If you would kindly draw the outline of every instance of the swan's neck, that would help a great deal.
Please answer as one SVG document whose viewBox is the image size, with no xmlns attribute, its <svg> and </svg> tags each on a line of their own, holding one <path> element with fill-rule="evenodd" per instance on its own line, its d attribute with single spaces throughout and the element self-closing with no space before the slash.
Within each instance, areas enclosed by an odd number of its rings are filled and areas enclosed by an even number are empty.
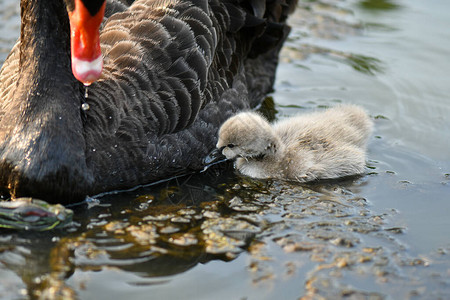
<svg viewBox="0 0 450 300">
<path fill-rule="evenodd" d="M 22 68 L 26 68 L 27 66 L 41 64 L 47 66 L 52 66 L 55 68 L 65 68 L 70 67 L 70 33 L 68 16 L 63 0 L 21 0 L 21 25 L 20 48 L 21 52 L 20 59 L 20 64 Z M 52 71 L 35 68 L 39 72 Z M 48 61 L 53 61 L 53 64 L 49 64 Z"/>
<path fill-rule="evenodd" d="M 54 201 L 61 202 L 57 198 L 67 186 L 73 191 L 87 189 L 92 182 L 92 176 L 86 164 L 85 149 L 85 142 L 80 108 L 82 96 L 79 83 L 72 74 L 70 63 L 70 47 L 68 19 L 63 0 L 21 0 L 21 14 L 22 22 L 20 46 L 19 67 L 12 76 L 17 76 L 16 84 L 2 100 L 0 126 L 0 185 L 8 186 L 13 196 L 29 195 L 30 193 L 38 197 L 48 198 L 48 195 L 54 195 Z"/>
<path fill-rule="evenodd" d="M 69 116 L 73 118 L 79 118 L 79 111 L 82 96 L 79 83 L 74 77 L 71 71 L 70 58 L 70 30 L 67 12 L 63 0 L 21 0 L 21 19 L 20 56 L 17 85 L 11 100 L 11 106 L 8 112 L 12 114 L 17 113 L 25 118 L 16 122 L 30 123 L 33 119 L 42 119 L 45 114 L 50 119 L 56 119 L 62 116 Z"/>
</svg>

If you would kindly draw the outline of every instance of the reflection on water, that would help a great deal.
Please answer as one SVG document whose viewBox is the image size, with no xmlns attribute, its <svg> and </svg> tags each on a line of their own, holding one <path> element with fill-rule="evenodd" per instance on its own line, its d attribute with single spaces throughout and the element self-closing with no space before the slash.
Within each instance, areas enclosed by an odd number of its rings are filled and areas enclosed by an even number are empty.
<svg viewBox="0 0 450 300">
<path fill-rule="evenodd" d="M 374 75 L 378 72 L 382 72 L 383 68 L 380 60 L 376 58 L 358 54 L 348 53 L 331 49 L 319 47 L 311 45 L 304 44 L 302 45 L 298 45 L 296 49 L 288 46 L 284 47 L 284 59 L 288 61 L 288 57 L 297 59 L 301 57 L 303 59 L 312 54 L 318 54 L 329 57 L 350 66 L 355 70 L 362 73 L 370 75 Z"/>
<path fill-rule="evenodd" d="M 394 2 L 396 2 L 397 1 L 385 0 L 365 0 L 359 2 L 360 7 L 364 9 L 372 11 L 385 10 L 391 10 L 396 9 L 400 7 L 401 6 Z"/>
<path fill-rule="evenodd" d="M 428 276 L 427 268 L 431 258 L 411 257 L 407 251 L 407 246 L 396 237 L 405 233 L 406 228 L 392 221 L 399 215 L 395 209 L 379 214 L 372 212 L 370 201 L 358 194 L 376 174 L 363 177 L 305 185 L 255 180 L 236 176 L 228 164 L 209 169 L 209 174 L 190 176 L 146 189 L 103 197 L 99 203 L 89 209 L 83 205 L 75 209 L 75 220 L 79 225 L 71 230 L 42 234 L 36 239 L 35 233 L 19 232 L 9 234 L 9 246 L 2 249 L 0 257 L 3 266 L 19 275 L 28 287 L 22 294 L 49 298 L 63 296 L 70 300 L 80 293 L 92 297 L 97 289 L 90 286 L 90 273 L 112 270 L 134 274 L 140 279 L 134 283 L 151 291 L 154 285 L 171 286 L 173 275 L 185 273 L 200 264 L 206 264 L 212 260 L 233 261 L 244 251 L 248 256 L 247 273 L 253 285 L 259 287 L 279 281 L 279 275 L 294 279 L 302 271 L 305 283 L 303 288 L 292 285 L 299 295 L 330 298 L 349 296 L 383 299 L 385 293 L 401 296 L 405 292 L 433 284 L 433 280 L 422 278 L 420 282 L 414 281 L 413 273 L 420 272 Z M 118 296 L 103 290 L 100 299 Z M 277 288 L 263 291 L 273 295 L 283 292 Z M 445 277 L 435 274 L 443 282 L 450 284 Z M 250 289 L 250 295 L 258 295 L 259 291 Z M 207 290 L 208 278 L 201 278 L 207 282 L 201 287 Z M 305 266 L 309 266 L 307 273 L 303 273 Z M 397 290 L 399 283 L 405 290 Z M 52 245 L 49 253 L 47 245 Z"/>
<path fill-rule="evenodd" d="M 437 0 L 423 8 L 420 0 L 412 0 L 400 9 L 395 1 L 302 1 L 291 21 L 294 28 L 282 56 L 275 92 L 258 109 L 271 120 L 349 102 L 362 105 L 371 113 L 376 125 L 374 135 L 369 145 L 368 173 L 364 176 L 302 185 L 272 180 L 254 180 L 237 175 L 228 163 L 213 167 L 200 174 L 187 176 L 125 193 L 107 194 L 71 208 L 74 212 L 72 227 L 47 232 L 35 232 L 3 230 L 0 236 L 0 298 L 11 299 L 45 298 L 52 299 L 149 299 L 272 299 L 276 298 L 333 299 L 399 299 L 412 298 L 433 299 L 450 297 L 449 221 L 450 161 L 443 153 L 450 147 L 448 118 L 441 117 L 450 114 L 449 90 L 442 75 L 449 71 L 445 51 L 437 51 L 431 35 L 419 28 L 428 28 L 424 22 L 410 34 L 409 27 L 417 23 L 419 12 L 444 11 Z M 0 19 L 7 24 L 0 32 L 17 27 L 17 10 L 11 15 L 0 9 Z M 7 37 L 0 41 L 1 54 L 5 43 L 10 47 L 14 40 Z M 0 2 L 2 8 L 18 5 L 11 0 Z M 425 60 L 416 59 L 428 51 L 432 54 Z M 411 37 L 423 35 L 419 42 Z"/>
<path fill-rule="evenodd" d="M 40 231 L 51 230 L 60 227 L 64 227 L 71 223 L 73 212 L 69 209 L 59 204 L 51 205 L 44 201 L 30 198 L 19 198 L 14 201 L 0 201 L 0 228 L 5 228 L 23 230 L 31 230 Z"/>
</svg>

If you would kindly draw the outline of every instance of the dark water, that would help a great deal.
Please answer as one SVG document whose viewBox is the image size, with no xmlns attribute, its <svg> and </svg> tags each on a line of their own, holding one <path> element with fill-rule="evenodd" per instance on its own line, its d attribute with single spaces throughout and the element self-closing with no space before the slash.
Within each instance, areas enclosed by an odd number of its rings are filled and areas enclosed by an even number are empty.
<svg viewBox="0 0 450 300">
<path fill-rule="evenodd" d="M 67 229 L 45 233 L 4 231 L 0 235 L 0 299 L 26 299 L 31 297 L 95 299 L 296 299 L 339 298 L 362 299 L 450 299 L 450 59 L 450 34 L 449 1 L 427 1 L 349 0 L 345 1 L 303 1 L 291 20 L 294 29 L 283 52 L 274 93 L 261 108 L 267 115 L 279 118 L 341 103 L 354 103 L 364 106 L 375 120 L 375 131 L 369 144 L 367 176 L 307 185 L 299 185 L 275 181 L 259 181 L 237 176 L 229 166 L 223 165 L 196 176 L 189 176 L 156 186 L 92 199 L 88 205 L 75 206 L 75 224 Z M 17 0 L 0 0 L 0 60 L 4 59 L 18 35 L 19 23 Z"/>
</svg>

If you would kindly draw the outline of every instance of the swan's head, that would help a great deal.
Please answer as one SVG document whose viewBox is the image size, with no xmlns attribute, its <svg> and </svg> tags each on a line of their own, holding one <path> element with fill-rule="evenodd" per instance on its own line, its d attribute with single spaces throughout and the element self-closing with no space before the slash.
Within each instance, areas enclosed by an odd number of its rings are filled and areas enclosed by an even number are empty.
<svg viewBox="0 0 450 300">
<path fill-rule="evenodd" d="M 222 149 L 222 153 L 229 159 L 233 159 L 237 157 L 252 158 L 261 157 L 274 152 L 276 141 L 275 135 L 269 123 L 259 114 L 252 112 L 244 112 L 236 115 L 227 120 L 221 127 L 219 131 L 219 138 L 216 146 L 218 149 Z"/>
<path fill-rule="evenodd" d="M 97 80 L 101 76 L 103 65 L 103 60 L 100 45 L 100 26 L 103 20 L 106 3 L 106 0 L 65 0 L 70 22 L 71 54 L 72 72 L 77 79 L 86 85 L 88 85 Z"/>
</svg>

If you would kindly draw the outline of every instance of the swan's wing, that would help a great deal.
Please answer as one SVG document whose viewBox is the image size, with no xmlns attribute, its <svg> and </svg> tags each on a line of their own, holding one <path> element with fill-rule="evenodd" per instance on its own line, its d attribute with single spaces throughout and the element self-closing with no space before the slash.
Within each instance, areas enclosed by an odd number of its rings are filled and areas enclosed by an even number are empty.
<svg viewBox="0 0 450 300">
<path fill-rule="evenodd" d="M 141 122 L 148 125 L 150 131 L 159 135 L 175 132 L 186 128 L 193 123 L 202 107 L 212 101 L 217 101 L 226 90 L 230 88 L 236 75 L 241 72 L 247 57 L 255 57 L 272 48 L 284 38 L 283 25 L 267 21 L 269 19 L 279 21 L 285 17 L 274 8 L 266 5 L 266 1 L 190 1 L 155 1 L 136 1 L 126 10 L 120 12 L 120 3 L 115 6 L 119 11 L 111 16 L 105 23 L 101 38 L 105 61 L 104 76 L 94 87 L 90 98 L 100 106 L 109 103 L 124 113 L 119 118 L 128 118 L 127 113 L 131 111 L 141 113 Z M 115 131 L 122 121 L 119 121 L 110 129 Z M 272 6 L 278 1 L 268 1 Z M 270 7 L 275 12 L 267 12 Z"/>
<path fill-rule="evenodd" d="M 17 82 L 19 65 L 20 51 L 20 45 L 18 41 L 12 49 L 7 58 L 3 64 L 0 73 L 0 121 L 5 109 L 3 106 L 5 105 L 10 94 Z"/>
</svg>

